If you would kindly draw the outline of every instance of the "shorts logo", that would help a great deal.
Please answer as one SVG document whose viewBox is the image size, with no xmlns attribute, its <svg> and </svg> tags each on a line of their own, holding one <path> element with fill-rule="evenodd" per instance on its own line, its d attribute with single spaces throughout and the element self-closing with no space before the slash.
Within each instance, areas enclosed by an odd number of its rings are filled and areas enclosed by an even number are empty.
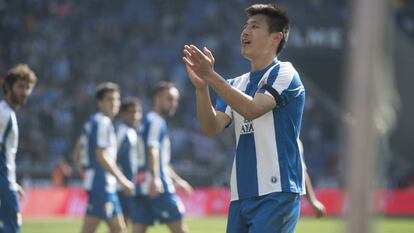
<svg viewBox="0 0 414 233">
<path fill-rule="evenodd" d="M 114 205 L 110 202 L 106 202 L 104 206 L 104 211 L 106 215 L 106 216 L 111 217 L 113 213 L 114 207 Z"/>
<path fill-rule="evenodd" d="M 166 219 L 170 216 L 169 215 L 168 211 L 162 211 L 161 214 L 162 217 Z"/>
</svg>

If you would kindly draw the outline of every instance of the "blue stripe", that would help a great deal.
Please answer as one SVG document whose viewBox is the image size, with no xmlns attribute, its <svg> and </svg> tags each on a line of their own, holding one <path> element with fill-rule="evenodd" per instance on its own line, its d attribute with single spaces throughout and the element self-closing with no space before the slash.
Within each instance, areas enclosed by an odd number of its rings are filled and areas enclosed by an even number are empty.
<svg viewBox="0 0 414 233">
<path fill-rule="evenodd" d="M 90 168 L 98 166 L 97 165 L 96 160 L 95 151 L 97 147 L 97 123 L 95 119 L 92 119 L 90 123 L 91 125 L 91 127 L 88 138 L 88 154 L 90 163 L 88 167 Z"/>
<path fill-rule="evenodd" d="M 168 152 L 166 152 L 164 151 L 163 142 L 168 136 L 167 128 L 165 124 L 165 122 L 164 121 L 160 129 L 159 144 L 160 145 L 159 150 L 159 165 L 160 177 L 165 191 L 168 192 L 168 185 L 166 181 L 166 174 L 165 167 L 163 161 L 164 159 L 163 154 Z"/>
<path fill-rule="evenodd" d="M 225 112 L 226 109 L 228 105 L 221 97 L 217 95 L 216 100 L 216 102 L 215 109 L 221 112 Z M 231 85 L 232 87 L 235 81 L 235 79 L 231 79 L 226 81 Z"/>
<path fill-rule="evenodd" d="M 133 176 L 131 166 L 132 164 L 130 156 L 131 144 L 128 138 L 127 134 L 126 134 L 123 141 L 122 142 L 120 147 L 119 148 L 117 156 L 117 161 L 120 166 L 121 166 L 123 173 L 127 179 L 132 180 Z"/>
<path fill-rule="evenodd" d="M 303 92 L 288 104 L 283 107 L 274 109 L 273 114 L 275 125 L 275 132 L 277 140 L 277 145 L 281 180 L 282 192 L 293 192 L 297 193 L 301 192 L 302 178 L 302 165 L 299 150 L 296 139 L 299 135 L 305 98 L 305 93 Z"/>
<path fill-rule="evenodd" d="M 267 80 L 267 85 L 272 86 L 274 83 L 279 74 L 280 68 L 280 63 L 271 71 Z"/>
<path fill-rule="evenodd" d="M 106 193 L 105 187 L 106 185 L 106 181 L 105 172 L 101 166 L 99 164 L 96 158 L 96 154 L 98 135 L 98 123 L 96 118 L 94 117 L 91 121 L 91 129 L 89 137 L 89 151 L 88 151 L 90 162 L 91 162 L 90 167 L 94 168 L 95 172 L 94 179 L 92 183 L 91 192 L 104 192 Z"/>
<path fill-rule="evenodd" d="M 237 182 L 238 194 L 240 198 L 244 198 L 253 197 L 258 195 L 258 186 L 257 169 L 256 150 L 254 140 L 254 133 L 248 134 L 240 135 L 236 151 L 236 166 Z"/>
<path fill-rule="evenodd" d="M 246 131 L 247 134 L 241 134 L 239 138 L 238 144 L 236 150 L 236 166 L 237 182 L 238 194 L 240 198 L 246 198 L 256 196 L 258 195 L 258 186 L 257 169 L 256 146 L 255 148 L 254 133 L 252 132 L 247 132 L 251 129 L 248 129 Z M 251 75 L 249 82 L 245 90 L 245 93 L 253 97 L 257 89 L 258 82 L 259 82 L 263 74 L 256 73 Z M 253 122 L 245 120 L 245 124 L 241 127 L 245 126 L 249 128 L 249 124 Z"/>
<path fill-rule="evenodd" d="M 12 120 L 10 115 L 9 119 L 4 133 L 2 139 L 2 147 L 0 151 L 0 188 L 6 188 L 7 191 L 10 187 L 10 183 L 8 179 L 8 173 L 6 153 L 7 151 L 7 146 L 6 148 L 7 143 L 6 141 L 11 131 L 12 127 Z"/>
</svg>

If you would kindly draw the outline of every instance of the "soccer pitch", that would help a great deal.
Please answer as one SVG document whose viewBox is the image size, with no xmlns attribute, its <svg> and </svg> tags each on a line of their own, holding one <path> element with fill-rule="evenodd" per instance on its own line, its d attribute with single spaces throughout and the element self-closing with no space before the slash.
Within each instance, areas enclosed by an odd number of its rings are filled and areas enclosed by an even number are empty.
<svg viewBox="0 0 414 233">
<path fill-rule="evenodd" d="M 22 229 L 22 233 L 73 233 L 80 232 L 81 223 L 81 219 L 51 219 L 49 220 L 26 220 L 23 225 Z M 326 218 L 322 219 L 306 218 L 301 218 L 296 229 L 296 233 L 340 233 L 344 232 L 344 223 L 342 219 L 336 218 Z M 374 223 L 374 233 L 414 233 L 414 219 L 410 218 L 379 218 Z M 223 217 L 211 217 L 209 218 L 188 218 L 187 221 L 191 233 L 225 233 L 226 219 Z M 158 226 L 149 229 L 148 233 L 169 233 L 168 229 L 164 226 Z M 107 232 L 106 225 L 102 223 L 99 227 L 97 233 L 102 233 Z M 128 232 L 132 232 L 129 229 Z"/>
</svg>

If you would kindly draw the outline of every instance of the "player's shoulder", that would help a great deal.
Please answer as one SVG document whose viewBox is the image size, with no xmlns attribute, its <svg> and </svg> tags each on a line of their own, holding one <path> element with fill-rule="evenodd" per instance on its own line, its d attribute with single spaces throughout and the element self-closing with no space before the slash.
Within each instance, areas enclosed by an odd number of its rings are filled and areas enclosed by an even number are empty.
<svg viewBox="0 0 414 233">
<path fill-rule="evenodd" d="M 147 121 L 151 123 L 152 124 L 161 124 L 165 122 L 164 118 L 161 115 L 154 111 L 150 111 L 152 112 L 147 113 L 146 117 Z"/>
<path fill-rule="evenodd" d="M 246 73 L 245 73 L 239 76 L 225 80 L 232 86 L 238 86 L 240 84 L 249 80 L 249 77 L 250 73 L 248 72 Z"/>
<path fill-rule="evenodd" d="M 93 120 L 97 122 L 99 124 L 109 125 L 113 123 L 112 122 L 111 119 L 107 116 L 100 112 L 96 113 L 93 117 Z"/>
<path fill-rule="evenodd" d="M 135 143 L 137 140 L 138 136 L 137 132 L 134 128 L 130 127 L 129 126 L 126 132 L 126 136 L 127 136 L 129 141 L 133 143 Z"/>
<path fill-rule="evenodd" d="M 1 101 L 0 102 L 0 121 L 8 121 L 10 117 L 14 112 L 7 103 L 3 100 Z"/>
<path fill-rule="evenodd" d="M 280 67 L 280 69 L 279 67 L 280 72 L 288 72 L 286 73 L 292 74 L 296 72 L 296 70 L 292 63 L 287 61 L 280 61 L 279 63 Z"/>
<path fill-rule="evenodd" d="M 290 77 L 294 76 L 297 72 L 295 68 L 294 67 L 291 62 L 285 61 L 279 61 L 279 71 L 278 76 L 285 77 Z"/>
<path fill-rule="evenodd" d="M 120 140 L 126 136 L 128 131 L 128 126 L 122 122 L 117 125 L 116 130 L 117 138 Z"/>
</svg>

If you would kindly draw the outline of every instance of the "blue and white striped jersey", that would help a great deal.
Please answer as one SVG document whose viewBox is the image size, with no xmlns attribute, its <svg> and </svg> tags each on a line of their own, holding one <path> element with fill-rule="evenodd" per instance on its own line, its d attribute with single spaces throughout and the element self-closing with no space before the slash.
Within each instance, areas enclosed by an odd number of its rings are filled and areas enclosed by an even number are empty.
<svg viewBox="0 0 414 233">
<path fill-rule="evenodd" d="M 96 148 L 104 149 L 104 155 L 111 164 L 116 165 L 117 145 L 116 137 L 113 125 L 110 118 L 106 116 L 103 113 L 99 112 L 90 117 L 90 118 L 85 124 L 80 139 L 80 158 L 82 167 L 85 172 L 84 183 L 84 187 L 87 191 L 99 193 L 116 193 L 116 178 L 111 174 L 103 169 L 98 162 L 96 158 Z"/>
<path fill-rule="evenodd" d="M 121 169 L 126 178 L 135 183 L 136 187 L 135 192 L 139 194 L 146 195 L 149 191 L 149 184 L 145 167 L 145 150 L 143 141 L 137 130 L 129 126 L 122 122 L 118 126 L 116 131 L 117 133 L 118 150 L 117 157 L 117 163 Z M 117 188 L 120 190 L 120 187 Z"/>
<path fill-rule="evenodd" d="M 4 190 L 17 191 L 15 158 L 16 154 L 18 145 L 18 126 L 15 113 L 13 109 L 8 105 L 6 101 L 2 100 L 0 103 L 0 161 L 0 190 Z"/>
<path fill-rule="evenodd" d="M 169 165 L 171 154 L 171 149 L 167 126 L 166 122 L 162 116 L 155 112 L 151 111 L 143 118 L 142 123 L 142 130 L 143 134 L 144 142 L 147 148 L 150 147 L 159 148 L 160 173 L 160 177 L 162 181 L 165 192 L 170 193 L 175 193 L 175 188 L 171 179 L 167 171 L 167 168 Z"/>
<path fill-rule="evenodd" d="M 277 102 L 277 107 L 252 121 L 246 119 L 235 111 L 219 97 L 216 103 L 216 109 L 227 114 L 234 121 L 237 148 L 231 175 L 231 200 L 260 196 L 275 192 L 283 192 L 304 193 L 304 183 L 303 166 L 297 142 L 299 136 L 305 99 L 305 90 L 298 74 L 290 62 L 279 62 L 276 58 L 272 64 L 260 71 L 247 73 L 236 78 L 228 80 L 230 85 L 250 96 L 254 97 L 256 93 L 262 93 L 275 97 Z"/>
</svg>

